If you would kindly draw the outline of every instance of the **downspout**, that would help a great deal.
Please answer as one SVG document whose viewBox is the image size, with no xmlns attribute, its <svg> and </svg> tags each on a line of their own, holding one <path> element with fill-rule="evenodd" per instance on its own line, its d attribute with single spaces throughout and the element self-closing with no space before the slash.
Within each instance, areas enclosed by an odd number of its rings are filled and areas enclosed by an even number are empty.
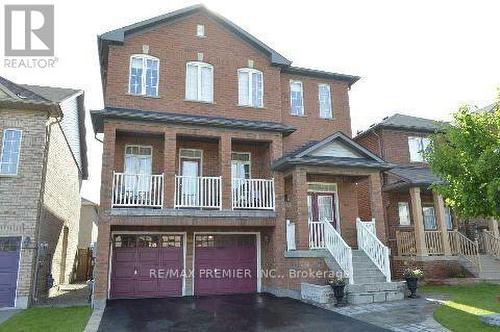
<svg viewBox="0 0 500 332">
<path fill-rule="evenodd" d="M 33 290 L 32 296 L 34 301 L 37 302 L 38 300 L 38 293 L 37 295 L 38 287 L 39 267 L 40 261 L 39 263 L 40 254 L 39 256 L 40 246 L 41 222 L 42 222 L 41 218 L 44 201 L 45 186 L 46 182 L 46 178 L 48 155 L 50 143 L 50 138 L 52 126 L 56 124 L 59 125 L 63 117 L 63 113 L 59 107 L 60 106 L 55 104 L 56 108 L 55 111 L 59 114 L 56 114 L 55 121 L 46 126 L 46 139 L 44 151 L 42 174 L 42 179 L 40 188 L 38 205 L 37 210 L 37 222 L 36 237 L 35 241 L 36 245 L 35 258 L 35 274 Z M 51 118 L 51 114 L 52 108 L 49 108 L 48 113 L 47 120 L 49 121 Z"/>
</svg>

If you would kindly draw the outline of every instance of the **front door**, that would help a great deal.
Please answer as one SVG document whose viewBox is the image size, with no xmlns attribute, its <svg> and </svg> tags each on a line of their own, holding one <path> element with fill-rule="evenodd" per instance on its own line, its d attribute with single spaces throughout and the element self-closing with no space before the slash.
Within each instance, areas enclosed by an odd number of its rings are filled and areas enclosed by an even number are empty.
<svg viewBox="0 0 500 332">
<path fill-rule="evenodd" d="M 325 221 L 330 222 L 335 229 L 338 229 L 338 225 L 336 209 L 336 197 L 335 193 L 310 193 L 308 196 L 308 215 L 310 221 Z"/>
<path fill-rule="evenodd" d="M 5 307 L 14 307 L 15 302 L 18 274 L 21 243 L 21 237 L 1 237 L 0 240 L 0 308 Z"/>
<path fill-rule="evenodd" d="M 182 199 L 183 205 L 192 206 L 199 205 L 199 178 L 200 174 L 201 166 L 200 160 L 194 159 L 181 159 L 181 175 L 183 176 L 182 181 Z"/>
</svg>

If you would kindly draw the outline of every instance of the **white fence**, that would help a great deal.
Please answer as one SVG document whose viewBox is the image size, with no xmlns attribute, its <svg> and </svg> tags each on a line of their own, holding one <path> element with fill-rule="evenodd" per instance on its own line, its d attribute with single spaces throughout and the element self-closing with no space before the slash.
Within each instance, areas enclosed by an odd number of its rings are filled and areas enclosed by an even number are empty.
<svg viewBox="0 0 500 332">
<path fill-rule="evenodd" d="M 222 186 L 221 181 L 221 177 L 201 177 L 179 176 L 175 175 L 175 200 L 174 208 L 207 208 L 222 209 L 221 200 Z"/>
<path fill-rule="evenodd" d="M 375 221 L 373 218 L 371 222 L 365 222 L 358 218 L 356 219 L 357 239 L 359 249 L 363 250 L 372 261 L 380 270 L 386 278 L 387 283 L 391 281 L 391 276 L 389 254 L 389 249 L 377 238 L 375 230 Z"/>
<path fill-rule="evenodd" d="M 114 171 L 113 176 L 112 207 L 157 207 L 161 208 L 163 206 L 164 192 L 164 178 L 163 174 L 157 175 L 133 174 L 118 173 Z"/>
<path fill-rule="evenodd" d="M 275 210 L 275 198 L 274 179 L 232 179 L 232 209 L 250 209 L 271 210 Z"/>
</svg>

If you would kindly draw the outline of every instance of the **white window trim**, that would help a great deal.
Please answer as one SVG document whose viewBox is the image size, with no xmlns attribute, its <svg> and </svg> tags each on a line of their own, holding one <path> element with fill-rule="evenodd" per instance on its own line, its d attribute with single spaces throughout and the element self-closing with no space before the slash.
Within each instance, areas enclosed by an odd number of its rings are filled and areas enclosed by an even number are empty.
<svg viewBox="0 0 500 332">
<path fill-rule="evenodd" d="M 313 190 L 308 188 L 307 191 L 309 193 L 317 193 L 322 194 L 320 193 L 328 194 L 326 193 L 334 194 L 336 199 L 335 200 L 335 208 L 336 210 L 335 215 L 337 222 L 337 230 L 341 235 L 341 226 L 342 222 L 340 214 L 340 200 L 339 189 L 337 183 L 329 182 L 306 182 L 307 187 L 309 184 L 324 185 L 332 186 L 335 190 Z"/>
<path fill-rule="evenodd" d="M 1 166 L 1 162 L 3 159 L 4 152 L 5 146 L 5 140 L 6 132 L 9 131 L 15 131 L 20 133 L 19 151 L 18 160 L 16 164 L 16 170 L 14 174 L 4 174 L 0 172 L 0 176 L 4 177 L 17 176 L 19 171 L 19 166 L 21 159 L 21 152 L 23 136 L 23 132 L 21 129 L 13 128 L 6 128 L 3 130 L 2 141 L 2 147 L 0 155 L 0 166 Z M 1 171 L 1 167 L 0 168 Z"/>
<path fill-rule="evenodd" d="M 186 76 L 185 81 L 185 99 L 189 101 L 199 102 L 206 103 L 214 103 L 214 83 L 215 79 L 214 74 L 214 69 L 213 65 L 205 62 L 197 61 L 190 61 L 186 63 L 185 76 Z M 212 100 L 208 101 L 202 100 L 202 88 L 201 69 L 202 67 L 210 68 L 212 73 L 212 77 L 211 92 Z M 197 74 L 197 99 L 190 99 L 188 95 L 188 65 L 196 65 L 198 73 Z"/>
<path fill-rule="evenodd" d="M 204 38 L 205 36 L 205 25 L 203 24 L 197 24 L 196 29 L 196 36 L 200 38 Z M 200 31 L 201 29 L 201 33 L 200 35 Z"/>
<path fill-rule="evenodd" d="M 159 96 L 159 88 L 160 66 L 160 59 L 156 57 L 150 55 L 142 54 L 134 54 L 130 56 L 129 63 L 129 75 L 128 94 L 136 96 L 157 97 Z M 145 59 L 150 59 L 158 61 L 158 73 L 156 83 L 157 90 L 155 95 L 150 96 L 146 94 L 146 82 L 147 68 L 145 64 Z M 143 63 L 142 79 L 141 81 L 142 85 L 140 94 L 132 93 L 131 90 L 131 80 L 132 60 L 134 58 L 141 58 Z"/>
<path fill-rule="evenodd" d="M 238 106 L 247 107 L 260 108 L 264 108 L 264 76 L 262 71 L 256 69 L 250 68 L 241 68 L 237 70 L 238 82 Z M 252 104 L 253 96 L 253 91 L 252 87 L 253 79 L 252 75 L 253 73 L 257 73 L 261 75 L 262 84 L 261 89 L 262 87 L 261 95 L 262 93 L 262 105 L 254 105 Z M 240 94 L 241 92 L 239 88 L 239 76 L 240 72 L 244 72 L 248 73 L 249 80 L 248 81 L 249 86 L 248 87 L 249 92 L 248 99 L 248 104 L 240 104 Z"/>
<path fill-rule="evenodd" d="M 290 114 L 293 116 L 303 116 L 305 115 L 304 100 L 304 92 L 303 83 L 302 81 L 294 80 L 290 80 L 289 86 L 290 94 L 289 92 L 290 104 Z M 301 110 L 302 110 L 301 114 L 295 114 L 293 113 L 292 98 L 292 84 L 300 84 L 301 88 L 302 95 L 301 102 Z"/>
<path fill-rule="evenodd" d="M 319 115 L 321 119 L 332 119 L 334 118 L 333 111 L 333 103 L 331 89 L 330 84 L 325 83 L 321 83 L 319 84 L 318 85 L 318 93 L 319 111 Z M 328 117 L 326 117 L 322 115 L 321 104 L 321 88 L 323 87 L 327 87 L 329 93 L 330 99 L 330 113 Z"/>
<path fill-rule="evenodd" d="M 249 167 L 249 179 L 252 179 L 252 167 L 251 160 L 252 162 L 252 157 L 250 152 L 244 152 L 232 151 L 231 154 L 239 154 L 248 155 L 248 161 L 235 160 L 231 159 L 231 163 L 232 165 L 233 161 L 241 163 L 247 165 L 248 163 Z M 231 176 L 232 178 L 232 173 Z"/>
<path fill-rule="evenodd" d="M 149 156 L 151 159 L 151 176 L 153 173 L 153 146 L 151 145 L 145 145 L 131 144 L 127 144 L 126 146 L 125 144 L 124 156 L 123 173 L 125 173 L 125 161 L 127 156 L 139 156 L 137 155 L 132 153 L 127 153 L 127 149 L 130 147 L 145 148 L 149 148 L 150 150 L 150 154 L 148 155 L 138 155 L 140 156 Z"/>
<path fill-rule="evenodd" d="M 424 146 L 423 142 L 425 139 L 429 139 L 428 137 L 416 136 L 408 136 L 408 149 L 410 162 L 419 163 L 427 163 L 422 153 L 424 152 Z M 418 140 L 419 149 L 418 154 L 419 158 L 417 159 L 412 159 L 411 148 L 410 141 L 413 140 Z"/>
<path fill-rule="evenodd" d="M 200 162 L 199 168 L 200 167 L 199 173 L 199 177 L 203 177 L 203 150 L 201 149 L 184 148 L 180 148 L 179 151 L 179 166 L 178 171 L 180 176 L 182 169 L 182 159 L 183 159 L 199 160 Z M 182 156 L 181 158 L 181 152 L 183 151 L 196 151 L 200 152 L 200 156 L 190 157 Z"/>
<path fill-rule="evenodd" d="M 398 204 L 398 221 L 400 226 L 409 226 L 411 225 L 411 221 L 410 208 L 409 203 L 405 201 L 399 201 Z M 402 222 L 399 207 L 400 209 L 400 205 L 404 205 L 406 206 L 407 216 L 406 215 L 407 219 L 408 222 L 403 224 Z"/>
</svg>

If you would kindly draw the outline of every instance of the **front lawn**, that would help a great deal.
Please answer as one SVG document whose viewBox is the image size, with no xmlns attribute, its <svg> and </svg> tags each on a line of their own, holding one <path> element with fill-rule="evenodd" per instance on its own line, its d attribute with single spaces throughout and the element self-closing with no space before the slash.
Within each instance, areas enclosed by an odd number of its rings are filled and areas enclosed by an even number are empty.
<svg viewBox="0 0 500 332">
<path fill-rule="evenodd" d="M 83 331 L 91 314 L 91 310 L 90 306 L 77 306 L 73 307 L 60 308 L 46 307 L 30 308 L 12 316 L 9 320 L 0 325 L 0 332 L 33 332 L 37 331 L 64 332 L 79 332 Z"/>
<path fill-rule="evenodd" d="M 434 312 L 434 318 L 441 324 L 452 331 L 456 332 L 467 331 L 500 331 L 500 328 L 491 327 L 481 322 L 478 316 L 494 313 L 500 313 L 500 285 L 485 283 L 456 286 L 424 286 L 420 289 L 423 293 L 448 295 L 451 299 L 447 301 Z"/>
</svg>

